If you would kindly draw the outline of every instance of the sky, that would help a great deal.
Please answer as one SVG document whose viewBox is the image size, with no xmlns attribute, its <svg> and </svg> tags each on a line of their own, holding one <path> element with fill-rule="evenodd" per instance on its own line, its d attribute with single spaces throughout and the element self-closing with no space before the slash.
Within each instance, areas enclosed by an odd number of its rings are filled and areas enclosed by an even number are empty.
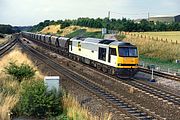
<svg viewBox="0 0 180 120">
<path fill-rule="evenodd" d="M 161 15 L 176 15 L 180 14 L 180 7 L 178 6 L 180 2 L 180 0 L 0 0 L 0 24 L 9 24 L 15 26 L 25 26 L 34 25 L 45 20 L 74 19 L 76 19 L 80 17 L 101 18 L 107 17 L 108 13 L 109 10 L 111 14 L 110 17 L 113 18 L 119 18 L 121 19 L 123 17 L 131 19 L 146 18 L 147 18 L 149 11 L 150 16 Z"/>
</svg>

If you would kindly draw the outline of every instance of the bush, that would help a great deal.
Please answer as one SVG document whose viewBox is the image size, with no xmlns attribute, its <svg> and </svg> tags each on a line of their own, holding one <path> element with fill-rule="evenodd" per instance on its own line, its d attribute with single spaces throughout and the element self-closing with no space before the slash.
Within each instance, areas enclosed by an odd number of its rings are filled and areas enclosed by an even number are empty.
<svg viewBox="0 0 180 120">
<path fill-rule="evenodd" d="M 114 36 L 119 40 L 121 41 L 122 40 L 126 38 L 126 36 L 121 34 Z"/>
<path fill-rule="evenodd" d="M 62 23 L 60 28 L 63 29 L 70 26 L 70 23 L 67 21 L 65 21 Z"/>
<path fill-rule="evenodd" d="M 63 32 L 64 31 L 58 30 L 57 29 L 57 34 L 62 34 Z"/>
<path fill-rule="evenodd" d="M 33 68 L 26 64 L 23 63 L 19 66 L 15 64 L 17 63 L 14 62 L 10 62 L 8 66 L 5 67 L 5 73 L 11 75 L 12 76 L 20 82 L 24 79 L 28 79 L 32 78 L 35 74 L 35 70 Z"/>
<path fill-rule="evenodd" d="M 61 115 L 59 114 L 63 112 L 63 110 L 61 101 L 61 97 L 62 98 L 60 93 L 54 90 L 52 91 L 47 91 L 47 88 L 41 80 L 37 81 L 33 80 L 27 84 L 27 82 L 22 83 L 22 87 L 21 96 L 20 100 L 16 107 L 14 111 L 16 114 L 23 115 L 32 116 L 41 118 L 45 117 Z"/>
</svg>

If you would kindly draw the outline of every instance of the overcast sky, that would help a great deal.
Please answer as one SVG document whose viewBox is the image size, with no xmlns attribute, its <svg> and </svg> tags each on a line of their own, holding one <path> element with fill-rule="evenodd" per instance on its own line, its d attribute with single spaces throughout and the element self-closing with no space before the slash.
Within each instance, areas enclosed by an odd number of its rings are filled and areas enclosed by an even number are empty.
<svg viewBox="0 0 180 120">
<path fill-rule="evenodd" d="M 69 19 L 74 19 L 80 17 L 86 17 L 95 18 L 99 17 L 103 18 L 107 16 L 108 11 L 111 11 L 111 18 L 120 18 L 124 17 L 132 19 L 141 18 L 147 18 L 148 11 L 150 14 L 150 16 L 159 15 L 173 15 L 180 14 L 180 0 L 0 0 L 0 24 L 22 25 L 21 26 L 38 24 L 40 22 L 49 19 L 47 20 Z"/>
</svg>

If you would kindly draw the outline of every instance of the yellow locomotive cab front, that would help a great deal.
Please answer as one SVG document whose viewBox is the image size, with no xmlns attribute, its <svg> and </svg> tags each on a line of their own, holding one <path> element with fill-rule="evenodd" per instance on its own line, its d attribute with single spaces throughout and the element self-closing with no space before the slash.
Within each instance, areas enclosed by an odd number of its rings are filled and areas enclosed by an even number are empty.
<svg viewBox="0 0 180 120">
<path fill-rule="evenodd" d="M 121 77 L 125 75 L 126 76 L 134 76 L 138 71 L 138 66 L 139 60 L 137 47 L 133 46 L 118 46 L 117 49 L 117 54 L 118 52 L 117 56 L 116 63 L 117 76 L 121 76 Z"/>
</svg>

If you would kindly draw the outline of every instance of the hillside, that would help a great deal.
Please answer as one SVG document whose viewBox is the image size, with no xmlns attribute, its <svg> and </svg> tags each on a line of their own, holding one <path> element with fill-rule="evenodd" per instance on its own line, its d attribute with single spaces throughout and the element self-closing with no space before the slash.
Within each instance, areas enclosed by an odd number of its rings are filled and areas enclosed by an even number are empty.
<svg viewBox="0 0 180 120">
<path fill-rule="evenodd" d="M 60 25 L 50 25 L 46 27 L 42 29 L 43 30 L 38 33 L 48 34 L 52 34 L 61 36 L 72 37 L 78 36 L 85 37 L 93 37 L 102 38 L 103 36 L 101 34 L 101 29 L 93 28 L 84 27 L 76 26 L 72 26 L 66 27 L 63 29 L 61 29 Z"/>
<path fill-rule="evenodd" d="M 85 32 L 100 32 L 101 30 L 102 29 L 92 28 L 85 27 L 75 26 L 70 26 L 63 29 L 60 29 L 60 25 L 50 25 L 46 27 L 41 31 L 39 32 L 45 34 L 51 33 L 49 34 L 57 34 L 63 36 L 65 36 L 77 30 L 84 29 L 87 31 Z"/>
<path fill-rule="evenodd" d="M 5 34 L 10 34 L 18 32 L 20 32 L 20 30 L 10 25 L 6 25 L 0 24 L 0 33 Z"/>
</svg>

